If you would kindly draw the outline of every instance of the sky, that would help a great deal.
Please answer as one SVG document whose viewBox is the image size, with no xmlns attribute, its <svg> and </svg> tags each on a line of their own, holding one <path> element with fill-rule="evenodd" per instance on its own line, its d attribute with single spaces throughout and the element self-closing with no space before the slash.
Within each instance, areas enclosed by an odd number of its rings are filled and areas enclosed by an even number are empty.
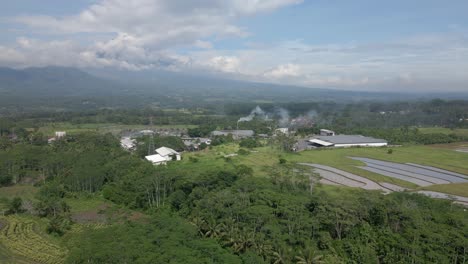
<svg viewBox="0 0 468 264">
<path fill-rule="evenodd" d="M 468 0 L 437 1 L 433 0 L 401 0 L 385 1 L 363 0 L 173 0 L 17 0 L 0 3 L 0 66 L 16 68 L 52 66 L 76 67 L 88 70 L 111 69 L 138 71 L 165 70 L 193 74 L 260 82 L 296 85 L 310 87 L 355 90 L 428 92 L 437 91 L 468 91 Z"/>
</svg>

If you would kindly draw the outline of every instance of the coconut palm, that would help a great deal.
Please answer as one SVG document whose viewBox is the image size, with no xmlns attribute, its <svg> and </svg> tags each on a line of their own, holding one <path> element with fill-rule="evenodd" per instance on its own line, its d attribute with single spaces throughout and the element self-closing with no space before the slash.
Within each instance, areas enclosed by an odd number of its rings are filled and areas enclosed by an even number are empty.
<svg viewBox="0 0 468 264">
<path fill-rule="evenodd" d="M 308 250 L 305 254 L 301 254 L 301 256 L 297 256 L 294 258 L 298 261 L 295 263 L 300 264 L 321 264 L 324 262 L 320 259 L 322 259 L 322 255 L 316 255 L 314 250 Z"/>
</svg>

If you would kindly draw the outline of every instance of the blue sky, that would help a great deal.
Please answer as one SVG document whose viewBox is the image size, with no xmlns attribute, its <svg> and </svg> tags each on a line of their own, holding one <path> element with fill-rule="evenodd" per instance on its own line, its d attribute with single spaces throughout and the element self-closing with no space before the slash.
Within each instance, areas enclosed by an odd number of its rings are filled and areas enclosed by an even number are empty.
<svg viewBox="0 0 468 264">
<path fill-rule="evenodd" d="M 272 0 L 119 0 L 77 0 L 73 1 L 51 0 L 16 0 L 0 4 L 0 48 L 0 66 L 22 67 L 56 65 L 89 69 L 100 68 L 116 68 L 134 71 L 158 69 L 213 75 L 229 78 L 266 82 L 293 84 L 305 86 L 359 90 L 392 90 L 437 91 L 443 90 L 468 91 L 468 2 L 463 0 L 439 1 L 425 0 L 402 1 Z"/>
</svg>

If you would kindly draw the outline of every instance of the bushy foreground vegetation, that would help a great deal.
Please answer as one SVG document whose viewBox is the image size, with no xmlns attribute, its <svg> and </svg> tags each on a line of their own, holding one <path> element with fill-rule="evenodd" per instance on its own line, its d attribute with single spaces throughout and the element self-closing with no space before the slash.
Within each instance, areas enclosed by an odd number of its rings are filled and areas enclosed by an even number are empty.
<svg viewBox="0 0 468 264">
<path fill-rule="evenodd" d="M 1 221 L 3 238 L 0 243 L 12 253 L 40 263 L 189 263 L 465 263 L 467 255 L 468 225 L 465 209 L 449 202 L 406 193 L 395 193 L 385 196 L 376 192 L 317 185 L 311 186 L 308 176 L 290 161 L 318 160 L 332 151 L 320 151 L 301 154 L 266 155 L 270 152 L 282 153 L 278 148 L 262 147 L 256 154 L 244 149 L 243 154 L 233 158 L 223 157 L 233 151 L 239 152 L 239 146 L 222 145 L 198 154 L 191 154 L 181 162 L 157 167 L 121 149 L 116 138 L 109 134 L 86 133 L 65 138 L 50 145 L 32 141 L 14 143 L 1 150 L 0 173 L 11 180 L 4 184 L 33 184 L 39 188 L 32 201 L 32 207 L 9 212 L 13 214 L 32 214 L 42 218 L 45 224 L 34 225 L 35 218 L 9 216 Z M 96 229 L 78 228 L 69 215 L 73 210 L 67 201 L 83 194 L 104 197 L 108 203 L 144 214 L 144 218 L 113 221 Z M 385 155 L 397 160 L 405 149 L 396 149 L 392 155 L 382 150 L 369 150 L 369 155 Z M 338 150 L 337 164 L 346 156 L 345 150 Z M 243 148 L 255 148 L 254 142 L 242 141 Z M 61 243 L 51 243 L 49 237 Z"/>
</svg>

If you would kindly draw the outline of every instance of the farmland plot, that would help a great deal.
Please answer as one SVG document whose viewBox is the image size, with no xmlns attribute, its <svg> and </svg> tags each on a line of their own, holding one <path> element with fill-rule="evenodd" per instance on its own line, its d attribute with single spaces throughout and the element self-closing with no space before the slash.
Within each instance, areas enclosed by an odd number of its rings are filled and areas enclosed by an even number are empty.
<svg viewBox="0 0 468 264">
<path fill-rule="evenodd" d="M 380 190 L 388 193 L 392 191 L 388 188 L 386 188 L 380 184 L 363 177 L 347 172 L 328 166 L 317 164 L 303 163 L 299 163 L 299 165 L 304 165 L 314 167 L 314 171 L 318 173 L 322 178 L 320 181 L 324 184 L 329 184 L 330 182 L 336 185 L 342 185 L 350 187 L 357 187 L 368 190 Z"/>
<path fill-rule="evenodd" d="M 467 178 L 468 176 L 448 171 L 433 167 L 409 163 L 403 164 L 365 158 L 355 157 L 350 158 L 364 162 L 366 166 L 360 168 L 383 175 L 396 178 L 414 183 L 420 186 L 428 186 L 436 184 L 461 183 L 468 182 Z"/>
<path fill-rule="evenodd" d="M 43 263 L 48 264 L 63 263 L 66 255 L 66 250 L 59 246 L 52 243 L 43 237 L 34 230 L 35 223 L 31 220 L 16 216 L 10 216 L 2 218 L 5 224 L 0 233 L 0 241 L 3 246 L 16 255 L 18 255 L 30 259 L 35 263 Z"/>
</svg>

